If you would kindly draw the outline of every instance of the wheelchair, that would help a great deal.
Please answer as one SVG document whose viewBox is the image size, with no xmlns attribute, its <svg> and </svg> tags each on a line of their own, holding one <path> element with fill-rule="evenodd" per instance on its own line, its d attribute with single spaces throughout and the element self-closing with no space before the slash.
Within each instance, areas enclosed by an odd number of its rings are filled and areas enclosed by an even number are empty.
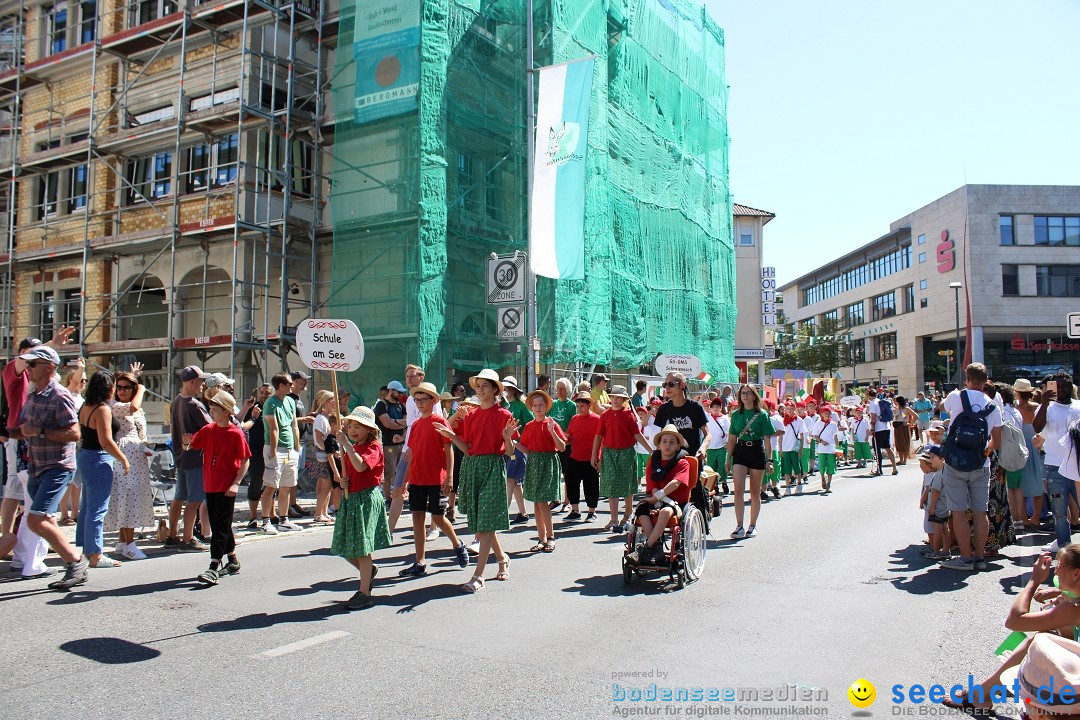
<svg viewBox="0 0 1080 720">
<path fill-rule="evenodd" d="M 704 569 L 709 519 L 695 501 L 695 488 L 699 497 L 703 488 L 699 488 L 698 461 L 696 457 L 686 457 L 690 465 L 691 491 L 691 500 L 681 507 L 669 521 L 661 540 L 664 551 L 658 563 L 633 565 L 627 562 L 627 556 L 640 544 L 645 542 L 646 536 L 637 523 L 628 531 L 622 559 L 622 570 L 624 583 L 631 584 L 639 577 L 667 574 L 674 585 L 679 589 L 700 578 Z M 651 470 L 651 457 L 646 467 L 647 475 Z"/>
</svg>

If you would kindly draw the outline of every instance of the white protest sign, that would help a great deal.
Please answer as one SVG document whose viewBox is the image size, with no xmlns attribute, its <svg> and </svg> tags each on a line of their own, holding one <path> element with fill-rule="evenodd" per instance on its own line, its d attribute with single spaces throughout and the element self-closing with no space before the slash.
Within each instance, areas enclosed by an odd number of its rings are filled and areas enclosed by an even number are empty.
<svg viewBox="0 0 1080 720">
<path fill-rule="evenodd" d="M 665 375 L 675 372 L 680 372 L 689 379 L 695 379 L 701 372 L 701 364 L 699 359 L 693 355 L 685 355 L 661 354 L 655 359 L 653 364 L 657 375 Z"/>
<path fill-rule="evenodd" d="M 310 368 L 314 369 L 350 372 L 359 368 L 364 358 L 364 342 L 358 327 L 351 320 L 319 319 L 312 318 L 304 321 L 296 328 L 296 343 L 301 360 Z"/>
</svg>

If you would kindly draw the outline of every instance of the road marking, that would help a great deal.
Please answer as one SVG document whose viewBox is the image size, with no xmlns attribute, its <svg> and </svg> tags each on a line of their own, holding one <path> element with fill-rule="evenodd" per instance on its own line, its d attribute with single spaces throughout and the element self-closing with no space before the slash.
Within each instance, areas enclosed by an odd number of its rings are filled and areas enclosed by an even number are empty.
<svg viewBox="0 0 1080 720">
<path fill-rule="evenodd" d="M 270 658 L 277 657 L 318 645 L 326 643 L 349 635 L 351 633 L 344 631 L 336 630 L 322 634 L 288 644 L 259 653 L 256 657 L 263 657 Z"/>
</svg>

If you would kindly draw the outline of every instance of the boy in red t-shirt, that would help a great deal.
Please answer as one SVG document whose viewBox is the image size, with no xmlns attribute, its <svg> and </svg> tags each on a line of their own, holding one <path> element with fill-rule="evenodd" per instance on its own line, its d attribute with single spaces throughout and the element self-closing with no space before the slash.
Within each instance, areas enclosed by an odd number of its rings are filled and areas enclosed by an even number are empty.
<svg viewBox="0 0 1080 720">
<path fill-rule="evenodd" d="M 239 574 L 240 566 L 235 551 L 235 540 L 232 529 L 235 501 L 239 485 L 247 471 L 251 454 L 243 430 L 231 421 L 236 409 L 234 397 L 226 391 L 219 391 L 208 402 L 212 423 L 202 427 L 193 435 L 184 433 L 182 437 L 184 449 L 203 450 L 203 481 L 206 497 L 206 507 L 212 534 L 211 543 L 211 560 L 209 569 L 198 576 L 198 581 L 206 586 L 217 585 L 220 575 Z M 228 563 L 221 565 L 227 554 Z"/>
<path fill-rule="evenodd" d="M 432 411 L 440 400 L 440 394 L 432 383 L 423 382 L 409 391 L 421 415 L 410 428 L 404 485 L 408 488 L 414 534 L 415 562 L 398 573 L 402 576 L 420 577 L 426 574 L 426 516 L 430 512 L 433 525 L 441 530 L 451 542 L 460 567 L 468 567 L 469 559 L 465 544 L 459 540 L 452 525 L 445 516 L 452 479 L 453 457 L 450 440 L 436 430 L 435 425 L 449 426 L 446 420 Z"/>
<path fill-rule="evenodd" d="M 657 564 L 663 557 L 663 546 L 660 541 L 672 516 L 690 500 L 690 469 L 688 461 L 679 452 L 687 447 L 687 442 L 675 426 L 669 424 L 653 437 L 653 441 L 657 451 L 653 453 L 646 479 L 646 498 L 636 509 L 637 522 L 646 536 L 646 541 L 627 556 L 627 562 L 632 565 L 645 564 Z M 658 511 L 655 523 L 649 514 L 653 511 Z"/>
</svg>

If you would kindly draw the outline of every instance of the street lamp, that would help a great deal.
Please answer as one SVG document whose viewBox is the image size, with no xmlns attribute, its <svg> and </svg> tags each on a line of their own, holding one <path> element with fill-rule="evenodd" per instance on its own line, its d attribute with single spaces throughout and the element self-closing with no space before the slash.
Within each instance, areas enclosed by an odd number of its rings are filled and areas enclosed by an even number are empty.
<svg viewBox="0 0 1080 720">
<path fill-rule="evenodd" d="M 962 283 L 955 281 L 949 284 L 949 287 L 954 290 L 955 302 L 955 336 L 956 350 L 955 348 L 957 362 L 956 367 L 958 377 L 957 382 L 958 388 L 961 384 L 959 380 L 960 374 L 961 357 L 960 344 L 960 322 L 959 299 L 959 292 L 963 287 Z"/>
</svg>

